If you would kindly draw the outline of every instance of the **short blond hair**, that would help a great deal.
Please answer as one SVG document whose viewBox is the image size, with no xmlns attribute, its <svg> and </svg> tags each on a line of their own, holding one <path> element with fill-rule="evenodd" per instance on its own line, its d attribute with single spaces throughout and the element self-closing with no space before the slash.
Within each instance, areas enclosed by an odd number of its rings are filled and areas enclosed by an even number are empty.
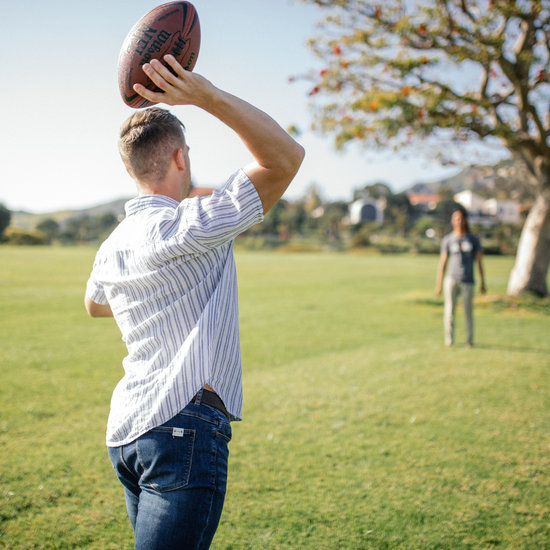
<svg viewBox="0 0 550 550">
<path fill-rule="evenodd" d="M 133 113 L 123 124 L 120 131 L 119 150 L 122 159 L 128 171 L 136 180 L 153 181 L 160 181 L 166 176 L 174 150 L 185 147 L 184 124 L 168 110 L 154 107 Z"/>
</svg>

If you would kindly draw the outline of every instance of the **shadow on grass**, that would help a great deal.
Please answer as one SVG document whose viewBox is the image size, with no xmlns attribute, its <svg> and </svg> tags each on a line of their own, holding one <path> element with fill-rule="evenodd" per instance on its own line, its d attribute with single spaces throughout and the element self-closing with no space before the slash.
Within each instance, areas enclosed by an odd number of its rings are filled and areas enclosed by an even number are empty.
<svg viewBox="0 0 550 550">
<path fill-rule="evenodd" d="M 499 344 L 481 343 L 475 343 L 474 348 L 480 350 L 486 350 L 503 351 L 510 352 L 527 353 L 531 353 L 549 355 L 550 353 L 550 347 L 538 347 L 536 348 L 518 345 L 516 346 L 508 344 L 504 345 Z"/>
<path fill-rule="evenodd" d="M 519 297 L 498 294 L 488 295 L 477 295 L 474 299 L 474 304 L 479 307 L 486 308 L 490 307 L 497 312 L 504 311 L 527 311 L 550 316 L 550 297 L 546 297 L 542 298 L 528 293 Z M 442 308 L 444 304 L 442 297 L 432 296 L 421 296 L 413 297 L 409 296 L 405 298 L 409 304 L 435 307 Z"/>
</svg>

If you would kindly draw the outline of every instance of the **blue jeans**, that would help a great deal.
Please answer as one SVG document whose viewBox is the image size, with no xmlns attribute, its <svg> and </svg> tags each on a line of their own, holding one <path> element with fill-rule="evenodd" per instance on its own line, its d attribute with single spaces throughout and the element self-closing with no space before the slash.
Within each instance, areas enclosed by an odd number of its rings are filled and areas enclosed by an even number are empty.
<svg viewBox="0 0 550 550">
<path fill-rule="evenodd" d="M 134 531 L 136 550 L 209 549 L 220 519 L 226 491 L 228 456 L 228 444 L 231 438 L 231 428 L 228 420 L 222 412 L 199 401 L 203 393 L 200 389 L 195 403 L 191 403 L 165 424 L 153 429 L 127 445 L 108 448 L 110 458 L 119 479 L 124 487 L 128 515 Z"/>
</svg>

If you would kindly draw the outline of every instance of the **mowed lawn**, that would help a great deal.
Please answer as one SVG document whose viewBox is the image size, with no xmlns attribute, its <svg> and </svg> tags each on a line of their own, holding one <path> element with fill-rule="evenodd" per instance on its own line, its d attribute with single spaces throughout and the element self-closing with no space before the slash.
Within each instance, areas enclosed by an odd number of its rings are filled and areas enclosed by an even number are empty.
<svg viewBox="0 0 550 550">
<path fill-rule="evenodd" d="M 233 423 L 228 495 L 213 549 L 550 549 L 550 316 L 542 310 L 503 307 L 490 296 L 504 293 L 513 258 L 485 258 L 489 299 L 476 298 L 476 346 L 465 349 L 462 310 L 458 310 L 456 347 L 443 347 L 441 300 L 433 295 L 437 257 L 237 252 L 245 393 L 244 422 Z M 113 320 L 88 318 L 83 308 L 83 290 L 96 251 L 91 248 L 0 248 L 0 399 L 0 548 L 59 548 L 130 549 L 134 546 L 120 487 L 111 468 L 103 443 L 111 391 L 122 373 L 123 344 Z"/>
</svg>

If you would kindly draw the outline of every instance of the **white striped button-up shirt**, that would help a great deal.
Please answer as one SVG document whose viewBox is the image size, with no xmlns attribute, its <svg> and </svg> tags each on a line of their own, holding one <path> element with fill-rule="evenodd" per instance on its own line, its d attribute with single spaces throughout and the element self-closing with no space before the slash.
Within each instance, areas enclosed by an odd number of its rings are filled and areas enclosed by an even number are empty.
<svg viewBox="0 0 550 550">
<path fill-rule="evenodd" d="M 114 390 L 107 429 L 107 445 L 114 447 L 129 443 L 154 427 L 163 424 L 185 407 L 204 384 L 209 384 L 222 399 L 233 420 L 240 420 L 242 413 L 241 359 L 238 320 L 237 279 L 232 245 L 236 236 L 264 218 L 262 204 L 254 186 L 243 171 L 237 171 L 224 186 L 208 197 L 187 199 L 180 203 L 168 197 L 156 195 L 139 196 L 126 204 L 126 217 L 99 248 L 87 286 L 87 296 L 99 304 L 109 304 L 128 350 L 123 362 L 125 374 Z"/>
</svg>

